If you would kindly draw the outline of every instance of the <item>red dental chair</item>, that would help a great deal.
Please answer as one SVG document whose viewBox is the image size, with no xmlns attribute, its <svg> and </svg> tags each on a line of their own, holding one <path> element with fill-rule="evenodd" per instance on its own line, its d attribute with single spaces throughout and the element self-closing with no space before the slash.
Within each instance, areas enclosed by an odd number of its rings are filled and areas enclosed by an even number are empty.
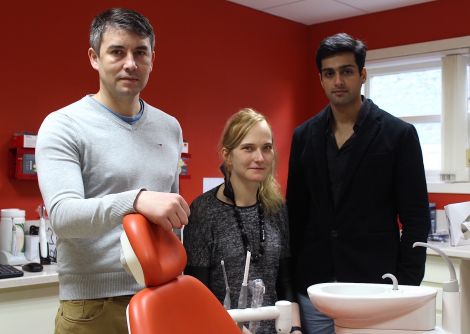
<svg viewBox="0 0 470 334">
<path fill-rule="evenodd" d="M 164 231 L 160 226 L 150 223 L 141 214 L 132 214 L 125 217 L 123 222 L 124 232 L 120 238 L 128 268 L 139 283 L 144 284 L 145 288 L 132 297 L 127 310 L 129 334 L 233 334 L 240 334 L 240 330 L 234 321 L 211 291 L 201 282 L 193 277 L 181 274 L 186 264 L 187 260 L 185 249 L 174 233 Z"/>
</svg>

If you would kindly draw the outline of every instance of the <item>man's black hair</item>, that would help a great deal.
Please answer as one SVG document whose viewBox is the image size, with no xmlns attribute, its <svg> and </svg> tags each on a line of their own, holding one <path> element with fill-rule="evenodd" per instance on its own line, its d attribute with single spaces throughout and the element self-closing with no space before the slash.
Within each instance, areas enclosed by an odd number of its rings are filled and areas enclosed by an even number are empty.
<svg viewBox="0 0 470 334">
<path fill-rule="evenodd" d="M 319 71 L 321 74 L 322 66 L 322 60 L 340 53 L 353 53 L 355 58 L 356 63 L 360 73 L 364 67 L 366 57 L 367 47 L 360 39 L 355 39 L 349 35 L 345 33 L 338 33 L 338 34 L 325 38 L 320 44 L 317 50 L 316 55 L 316 64 Z"/>
</svg>

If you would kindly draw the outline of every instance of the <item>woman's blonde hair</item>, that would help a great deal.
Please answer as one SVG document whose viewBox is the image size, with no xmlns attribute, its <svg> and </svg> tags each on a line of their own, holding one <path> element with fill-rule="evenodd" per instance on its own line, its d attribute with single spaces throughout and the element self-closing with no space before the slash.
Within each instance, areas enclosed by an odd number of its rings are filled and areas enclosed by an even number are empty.
<svg viewBox="0 0 470 334">
<path fill-rule="evenodd" d="M 250 130 L 257 124 L 265 120 L 271 132 L 271 136 L 273 137 L 272 128 L 264 116 L 253 109 L 249 108 L 244 108 L 232 115 L 227 121 L 222 134 L 220 144 L 219 146 L 220 152 L 224 151 L 227 156 L 240 144 Z M 279 185 L 274 176 L 277 159 L 277 153 L 274 147 L 274 137 L 273 140 L 273 145 L 274 155 L 273 164 L 271 170 L 263 182 L 262 180 L 259 190 L 259 199 L 267 213 L 274 213 L 278 211 L 283 203 L 283 199 L 281 194 Z M 228 175 L 225 175 L 228 180 L 230 177 L 230 172 L 224 158 L 225 170 Z M 223 158 L 225 154 L 221 154 Z"/>
</svg>

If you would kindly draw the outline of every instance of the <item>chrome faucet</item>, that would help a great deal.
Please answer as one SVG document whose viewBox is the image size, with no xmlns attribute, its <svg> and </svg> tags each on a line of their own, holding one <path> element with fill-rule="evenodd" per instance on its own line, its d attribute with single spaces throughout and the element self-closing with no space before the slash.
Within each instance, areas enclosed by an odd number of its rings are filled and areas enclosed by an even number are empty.
<svg viewBox="0 0 470 334">
<path fill-rule="evenodd" d="M 392 280 L 393 287 L 392 290 L 398 290 L 398 281 L 396 277 L 392 274 L 391 273 L 387 273 L 382 276 L 382 279 L 389 278 Z"/>
</svg>

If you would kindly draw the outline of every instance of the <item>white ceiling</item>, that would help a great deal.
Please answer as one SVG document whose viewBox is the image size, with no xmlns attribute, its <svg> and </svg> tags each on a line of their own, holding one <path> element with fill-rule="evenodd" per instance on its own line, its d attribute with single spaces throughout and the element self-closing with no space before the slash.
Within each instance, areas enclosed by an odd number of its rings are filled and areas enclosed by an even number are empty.
<svg viewBox="0 0 470 334">
<path fill-rule="evenodd" d="M 270 14 L 308 25 L 366 14 L 433 1 L 436 0 L 296 0 L 228 0 L 228 1 L 258 10 Z"/>
</svg>

